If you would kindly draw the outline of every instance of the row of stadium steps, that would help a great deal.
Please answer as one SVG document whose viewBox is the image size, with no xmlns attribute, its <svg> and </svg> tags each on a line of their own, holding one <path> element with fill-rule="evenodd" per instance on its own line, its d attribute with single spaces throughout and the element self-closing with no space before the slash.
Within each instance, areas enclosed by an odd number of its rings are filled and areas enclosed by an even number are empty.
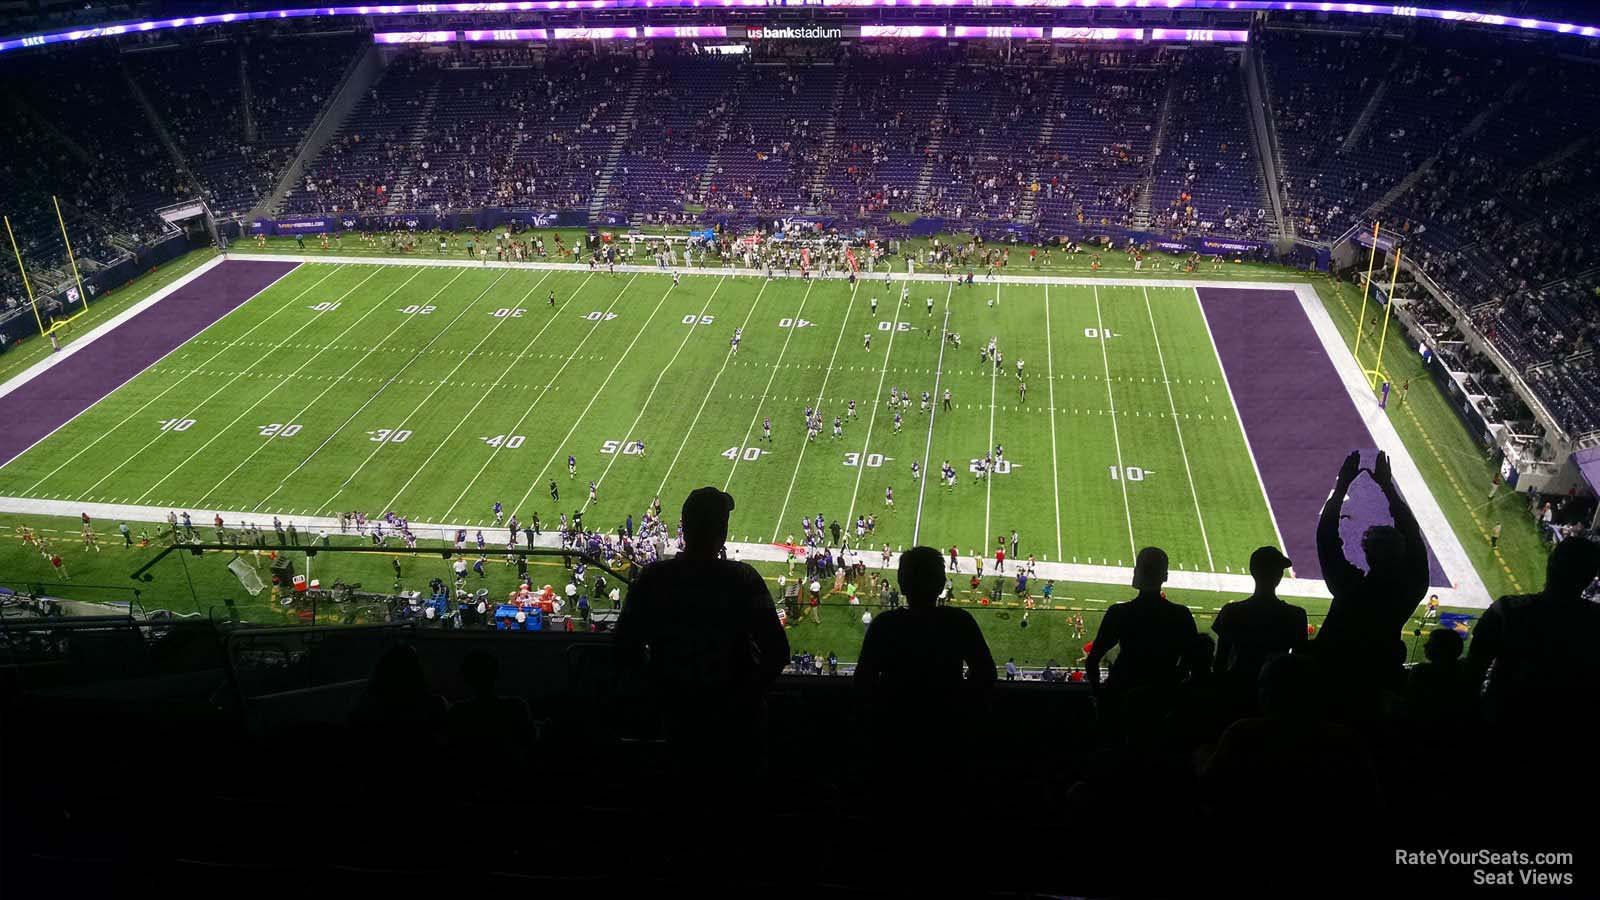
<svg viewBox="0 0 1600 900">
<path fill-rule="evenodd" d="M 634 129 L 640 100 L 651 71 L 650 67 L 641 64 L 635 69 L 626 98 L 623 103 L 617 129 L 607 153 L 604 164 L 596 180 L 589 204 L 589 221 L 598 221 L 605 204 L 620 161 Z"/>
<path fill-rule="evenodd" d="M 132 71 L 124 64 L 120 70 L 129 92 L 145 115 L 148 122 L 177 172 L 181 185 L 190 191 L 199 192 L 201 188 L 179 147 L 153 104 L 133 76 Z"/>
<path fill-rule="evenodd" d="M 931 135 L 919 174 L 911 209 L 920 211 L 927 209 L 935 170 L 936 159 L 943 149 L 943 140 L 949 116 L 950 94 L 957 72 L 956 67 L 949 67 L 941 80 L 939 94 L 931 124 Z"/>
<path fill-rule="evenodd" d="M 435 80 L 429 84 L 422 107 L 408 136 L 410 145 L 415 148 L 421 145 L 428 136 L 441 87 L 441 81 Z M 394 187 L 388 194 L 388 212 L 399 212 L 407 210 L 413 205 L 408 198 L 409 192 L 416 175 L 416 168 L 408 162 L 400 167 L 394 180 Z"/>
<path fill-rule="evenodd" d="M 1283 195 L 1283 158 L 1275 118 L 1271 113 L 1272 103 L 1271 89 L 1261 54 L 1248 47 L 1244 53 L 1242 67 L 1245 107 L 1260 177 L 1260 206 L 1268 212 L 1271 233 L 1282 238 L 1292 239 L 1296 233 L 1293 218 L 1286 214 L 1286 201 Z"/>
<path fill-rule="evenodd" d="M 1376 111 L 1383 103 L 1388 93 L 1391 83 L 1389 79 L 1384 79 L 1379 83 L 1361 112 L 1347 133 L 1339 149 L 1339 153 L 1348 153 L 1357 148 L 1359 139 L 1363 136 Z"/>
<path fill-rule="evenodd" d="M 1055 116 L 1047 114 L 1041 126 L 1037 143 L 1030 155 L 1032 167 L 1028 177 L 1028 184 L 1039 190 L 1030 190 L 1025 193 L 1020 209 L 1019 221 L 1030 224 L 1037 224 L 1039 216 L 1039 195 L 1042 191 L 1040 170 L 1037 163 L 1043 151 L 1051 145 L 1057 120 Z M 1064 95 L 1062 78 L 1055 78 L 1045 107 L 1048 112 L 1061 108 Z"/>
<path fill-rule="evenodd" d="M 1174 78 L 1169 80 L 1166 93 L 1158 112 L 1147 172 L 1141 182 L 1131 220 L 1132 227 L 1139 229 L 1148 229 L 1151 222 L 1152 199 L 1157 166 L 1164 149 L 1167 128 L 1179 80 Z"/>
<path fill-rule="evenodd" d="M 818 157 L 807 187 L 807 204 L 820 210 L 825 205 L 828 191 L 828 175 L 834 161 L 839 155 L 837 136 L 839 129 L 840 111 L 846 90 L 847 79 L 841 75 L 836 81 L 829 107 L 830 115 L 821 133 Z"/>
<path fill-rule="evenodd" d="M 1479 132 L 1520 94 L 1529 82 L 1525 77 L 1512 83 L 1501 96 L 1478 112 L 1461 130 L 1442 146 L 1458 145 L 1466 142 Z M 1423 160 L 1416 168 L 1404 177 L 1362 214 L 1362 220 L 1369 221 L 1377 219 L 1398 199 L 1427 175 L 1438 159 L 1440 153 L 1436 151 Z"/>
</svg>

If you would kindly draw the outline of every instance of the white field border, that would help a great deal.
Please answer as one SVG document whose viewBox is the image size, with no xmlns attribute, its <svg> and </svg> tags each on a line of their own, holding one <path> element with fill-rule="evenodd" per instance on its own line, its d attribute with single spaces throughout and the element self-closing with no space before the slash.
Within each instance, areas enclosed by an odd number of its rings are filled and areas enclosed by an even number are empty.
<svg viewBox="0 0 1600 900">
<path fill-rule="evenodd" d="M 63 348 L 30 366 L 0 385 L 0 398 L 24 386 L 44 372 L 110 334 L 135 316 L 189 284 L 226 260 L 226 255 L 219 255 L 134 304 Z M 11 458 L 0 462 L 0 469 L 22 457 L 106 399 L 189 343 L 184 341 L 108 391 L 69 419 Z M 240 309 L 298 270 L 300 260 L 287 257 L 281 261 L 297 264 L 193 336 L 191 340 Z"/>
<path fill-rule="evenodd" d="M 0 497 L 0 514 L 76 517 L 85 511 L 95 519 L 164 525 L 168 508 L 122 504 L 92 503 Z M 1040 561 L 1035 566 L 1036 578 L 1125 587 L 1131 597 L 1132 567 L 1099 566 Z M 1250 594 L 1254 583 L 1248 575 L 1180 571 L 1170 571 L 1167 586 L 1181 589 Z M 273 515 L 226 510 L 189 508 L 198 530 L 204 533 L 215 516 L 221 515 L 230 528 L 246 522 L 271 529 Z M 777 543 L 729 542 L 727 546 L 730 558 L 777 563 L 787 561 L 788 547 Z M 1285 597 L 1330 599 L 1330 595 L 1323 581 L 1289 578 L 1280 583 L 1279 594 Z M 485 527 L 481 524 L 412 523 L 412 529 L 425 539 L 447 540 L 459 529 L 477 530 Z M 339 535 L 337 518 L 303 515 L 283 518 L 294 522 L 309 543 L 316 529 L 325 529 L 332 535 Z M 1445 606 L 1482 608 L 1467 592 L 1456 588 L 1434 588 Z M 534 543 L 540 547 L 559 547 L 559 536 L 548 531 Z M 888 572 L 896 571 L 899 553 L 892 553 Z M 960 571 L 971 572 L 971 560 L 963 559 Z"/>
<path fill-rule="evenodd" d="M 1329 358 L 1332 362 L 1349 397 L 1378 448 L 1389 455 L 1394 479 L 1416 517 L 1456 596 L 1452 605 L 1485 608 L 1493 599 L 1401 439 L 1389 418 L 1368 386 L 1362 368 L 1347 347 L 1312 285 L 1295 285 L 1292 289 Z M 1443 590 L 1437 590 L 1442 602 L 1446 598 Z"/>
<path fill-rule="evenodd" d="M 991 281 L 1014 285 L 1101 286 L 1195 289 L 1201 287 L 1289 291 L 1295 294 L 1377 446 L 1390 454 L 1397 483 L 1403 491 L 1452 586 L 1432 587 L 1445 606 L 1483 609 L 1493 600 L 1391 423 L 1366 388 L 1364 378 L 1311 284 L 1307 282 L 999 275 Z M 76 352 L 126 318 L 228 259 L 322 264 L 547 269 L 589 272 L 586 264 L 561 263 L 474 261 L 450 259 L 230 252 L 187 275 L 79 339 L 68 350 Z M 0 513 L 73 517 L 84 511 L 95 517 L 164 524 L 166 508 L 7 497 L 0 497 Z M 1039 578 L 1124 586 L 1131 582 L 1132 568 L 1041 562 L 1035 565 Z M 1171 572 L 1167 584 L 1176 588 L 1247 594 L 1254 586 L 1248 575 L 1181 571 Z M 733 267 L 661 269 L 654 266 L 617 265 L 618 274 L 668 275 L 675 271 L 691 276 L 766 278 L 766 271 Z M 787 549 L 771 544 L 729 542 L 729 554 L 747 560 L 780 562 L 787 559 Z M 1326 599 L 1331 596 L 1322 580 L 1287 578 L 1279 587 L 1282 596 Z M 270 525 L 271 517 L 234 511 L 189 510 L 201 522 L 221 513 L 227 522 L 251 522 Z M 889 273 L 888 280 L 951 283 L 956 279 L 941 275 Z M 42 362 L 0 386 L 0 395 L 27 381 L 45 367 Z M 301 517 L 295 521 L 337 533 L 336 518 Z M 457 525 L 420 523 L 416 528 L 454 534 Z M 827 280 L 843 280 L 848 276 L 834 275 Z"/>
<path fill-rule="evenodd" d="M 219 255 L 134 304 L 63 347 L 61 351 L 49 355 L 23 370 L 0 385 L 0 397 L 7 396 L 42 373 L 85 349 L 135 316 L 179 290 L 222 263 L 225 257 Z M 291 258 L 285 257 L 284 262 L 296 262 Z M 248 303 L 248 299 L 234 310 Z"/>
<path fill-rule="evenodd" d="M 591 270 L 586 263 L 512 262 L 423 257 L 375 257 L 309 254 L 230 252 L 224 258 L 255 261 L 286 261 L 321 264 L 496 268 L 607 272 L 604 266 Z M 1304 282 L 1290 279 L 1261 281 L 1210 279 L 1099 278 L 1050 275 L 1026 276 L 998 275 L 984 280 L 981 284 L 1115 286 L 1184 288 L 1203 287 L 1289 290 Z M 740 267 L 657 267 L 653 265 L 622 264 L 614 267 L 616 274 L 647 275 L 670 275 L 676 273 L 687 276 L 767 278 L 766 270 Z M 955 275 L 891 273 L 860 273 L 857 280 L 864 281 L 886 275 L 889 281 L 956 283 Z M 773 275 L 773 281 L 846 281 L 849 273 L 831 273 L 826 277 L 813 273 L 810 277 Z"/>
</svg>

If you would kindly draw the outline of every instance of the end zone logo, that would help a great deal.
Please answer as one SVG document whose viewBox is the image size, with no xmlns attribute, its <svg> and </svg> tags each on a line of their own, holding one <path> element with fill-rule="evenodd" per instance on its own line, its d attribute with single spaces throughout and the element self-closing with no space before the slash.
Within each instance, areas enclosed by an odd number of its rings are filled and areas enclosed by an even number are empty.
<svg viewBox="0 0 1600 900">
<path fill-rule="evenodd" d="M 772 39 L 843 39 L 845 30 L 840 27 L 809 26 L 746 26 L 746 38 L 751 40 Z"/>
</svg>

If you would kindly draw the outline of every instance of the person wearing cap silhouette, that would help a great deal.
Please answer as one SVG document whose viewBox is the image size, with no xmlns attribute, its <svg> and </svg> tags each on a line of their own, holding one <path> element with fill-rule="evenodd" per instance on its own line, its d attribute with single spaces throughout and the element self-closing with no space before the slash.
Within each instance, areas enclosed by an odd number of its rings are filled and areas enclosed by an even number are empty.
<svg viewBox="0 0 1600 900">
<path fill-rule="evenodd" d="M 1192 614 L 1186 606 L 1170 602 L 1162 595 L 1161 588 L 1168 576 L 1168 556 L 1157 547 L 1145 547 L 1137 555 L 1132 583 L 1139 593 L 1134 599 L 1113 605 L 1106 611 L 1085 662 L 1089 683 L 1093 689 L 1100 689 L 1102 680 L 1100 664 L 1108 652 L 1120 646 L 1122 650 L 1111 666 L 1105 687 L 1121 692 L 1140 687 L 1169 688 L 1179 684 L 1184 673 L 1181 664 L 1194 645 L 1198 634 Z"/>
<path fill-rule="evenodd" d="M 1221 679 L 1237 688 L 1237 694 L 1247 702 L 1254 695 L 1256 682 L 1263 665 L 1277 656 L 1302 649 L 1307 639 L 1307 616 L 1305 610 L 1279 599 L 1275 591 L 1292 562 L 1275 547 L 1263 546 L 1253 552 L 1249 561 L 1249 571 L 1255 583 L 1254 592 L 1247 598 L 1225 604 L 1215 618 L 1212 628 L 1218 639 L 1213 671 Z"/>
<path fill-rule="evenodd" d="M 670 740 L 680 754 L 709 753 L 724 766 L 732 755 L 752 763 L 760 752 L 765 693 L 789 658 L 789 645 L 765 581 L 750 564 L 718 558 L 726 541 L 733 498 L 716 488 L 704 487 L 691 492 L 681 508 L 684 548 L 675 558 L 663 559 L 646 566 L 632 585 L 614 629 L 619 668 L 640 670 L 661 704 Z"/>
</svg>

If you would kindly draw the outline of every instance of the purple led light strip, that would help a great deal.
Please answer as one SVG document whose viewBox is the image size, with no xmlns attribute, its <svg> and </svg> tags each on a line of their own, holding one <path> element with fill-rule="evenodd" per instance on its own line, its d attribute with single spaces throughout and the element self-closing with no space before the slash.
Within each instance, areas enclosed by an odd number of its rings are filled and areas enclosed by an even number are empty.
<svg viewBox="0 0 1600 900">
<path fill-rule="evenodd" d="M 1487 13 L 1386 4 L 1311 2 L 1287 0 L 820 0 L 807 8 L 973 8 L 1011 8 L 1032 10 L 1107 8 L 1266 11 L 1299 11 L 1420 18 L 1570 35 L 1592 38 L 1600 36 L 1600 26 L 1586 25 Z M 445 12 L 489 13 L 599 9 L 696 8 L 778 8 L 787 5 L 766 0 L 521 0 L 517 2 L 377 5 L 298 8 L 126 22 L 90 28 L 33 34 L 0 40 L 0 52 L 132 33 L 235 22 L 326 16 L 409 15 Z"/>
</svg>

